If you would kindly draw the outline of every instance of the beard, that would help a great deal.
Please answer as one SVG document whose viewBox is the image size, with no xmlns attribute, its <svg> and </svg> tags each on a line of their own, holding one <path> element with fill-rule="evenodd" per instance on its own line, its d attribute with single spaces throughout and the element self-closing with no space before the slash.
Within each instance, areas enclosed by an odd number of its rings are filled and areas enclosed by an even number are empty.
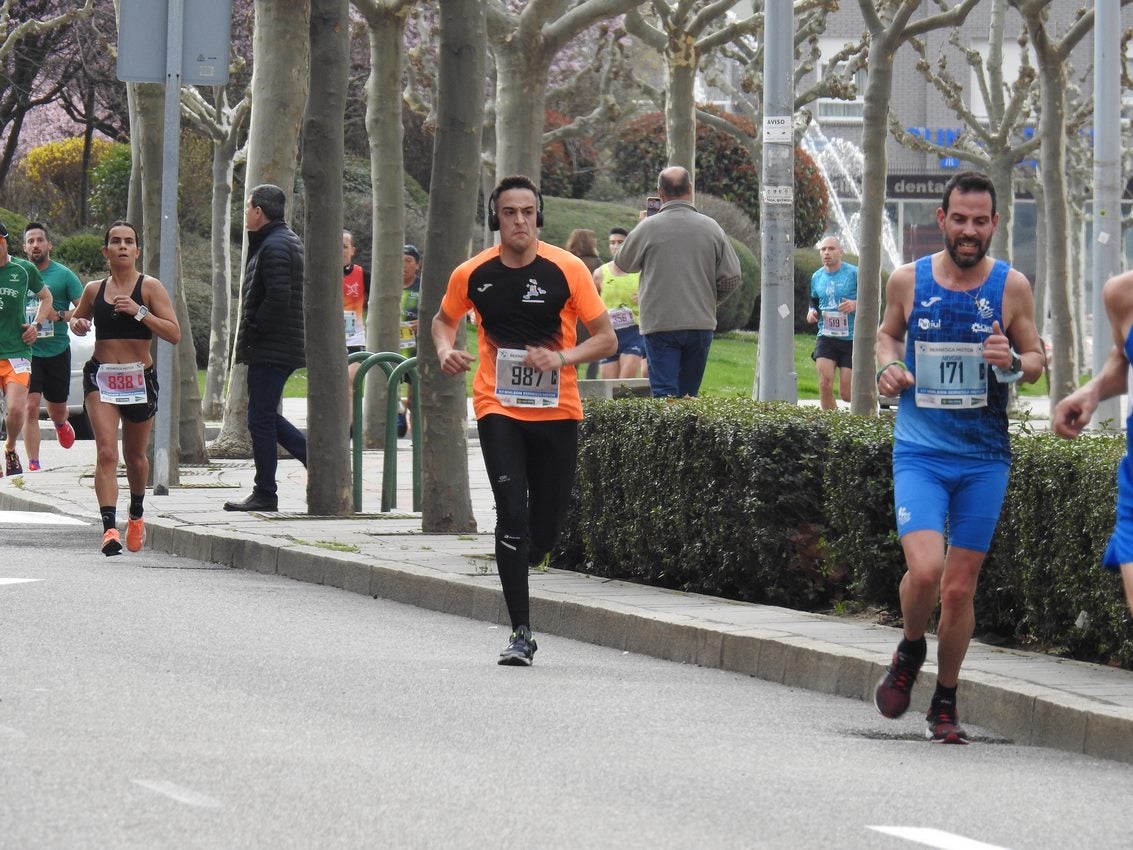
<svg viewBox="0 0 1133 850">
<path fill-rule="evenodd" d="M 961 238 L 957 239 L 950 239 L 945 235 L 945 247 L 950 257 L 957 266 L 964 269 L 973 267 L 979 264 L 986 256 L 990 247 L 990 238 L 981 244 L 978 239 Z M 976 247 L 976 252 L 971 255 L 960 254 L 960 247 Z"/>
</svg>

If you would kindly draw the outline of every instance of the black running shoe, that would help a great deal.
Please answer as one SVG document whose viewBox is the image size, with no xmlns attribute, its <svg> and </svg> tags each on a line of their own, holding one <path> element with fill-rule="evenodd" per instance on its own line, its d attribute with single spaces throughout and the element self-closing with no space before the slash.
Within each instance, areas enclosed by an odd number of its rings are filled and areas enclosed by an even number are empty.
<svg viewBox="0 0 1133 850">
<path fill-rule="evenodd" d="M 18 454 L 15 450 L 5 450 L 5 459 L 6 473 L 8 476 L 21 475 L 23 470 Z"/>
<path fill-rule="evenodd" d="M 940 743 L 965 745 L 970 743 L 966 731 L 960 726 L 955 704 L 939 701 L 932 704 L 926 716 L 927 723 L 926 736 L 932 743 Z"/>
<path fill-rule="evenodd" d="M 911 693 L 922 663 L 917 663 L 909 655 L 895 651 L 891 664 L 875 689 L 874 700 L 877 710 L 885 717 L 892 719 L 900 717 L 908 709 L 911 699 Z"/>
<path fill-rule="evenodd" d="M 528 626 L 521 625 L 512 633 L 508 647 L 500 654 L 499 665 L 516 666 L 531 666 L 537 645 Z"/>
</svg>

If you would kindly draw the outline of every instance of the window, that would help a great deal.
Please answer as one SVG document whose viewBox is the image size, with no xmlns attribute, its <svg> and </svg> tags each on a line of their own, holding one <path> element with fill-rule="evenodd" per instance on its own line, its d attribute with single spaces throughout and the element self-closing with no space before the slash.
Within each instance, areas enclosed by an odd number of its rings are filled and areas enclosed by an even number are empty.
<svg viewBox="0 0 1133 850">
<path fill-rule="evenodd" d="M 852 100 L 845 100 L 829 98 L 819 99 L 816 104 L 816 115 L 820 123 L 862 124 L 864 112 L 864 98 L 868 72 L 863 68 L 855 74 L 856 97 Z M 831 58 L 846 46 L 846 40 L 837 38 L 819 38 L 820 57 L 818 68 L 819 80 L 825 75 Z"/>
<path fill-rule="evenodd" d="M 1015 39 L 1006 39 L 1002 46 L 1002 77 L 1006 86 L 1011 86 L 1016 80 L 1022 64 L 1022 49 Z M 969 107 L 975 117 L 985 120 L 988 116 L 988 110 L 979 85 L 979 76 L 976 68 L 969 65 Z M 989 41 L 985 39 L 973 39 L 971 46 L 979 52 L 984 61 L 986 75 L 987 58 L 989 53 Z M 1005 91 L 1004 98 L 1008 97 Z M 989 78 L 988 85 L 992 83 Z"/>
</svg>

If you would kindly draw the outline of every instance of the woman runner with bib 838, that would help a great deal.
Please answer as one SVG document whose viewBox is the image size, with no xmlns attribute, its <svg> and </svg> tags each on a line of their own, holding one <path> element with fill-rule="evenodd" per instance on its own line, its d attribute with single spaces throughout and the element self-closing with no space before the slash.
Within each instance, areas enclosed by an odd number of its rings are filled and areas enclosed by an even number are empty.
<svg viewBox="0 0 1133 850">
<path fill-rule="evenodd" d="M 71 332 L 83 336 L 94 326 L 95 338 L 94 354 L 84 367 L 83 382 L 86 410 L 94 431 L 97 453 L 95 489 L 104 528 L 102 551 L 107 557 L 121 553 L 122 544 L 116 521 L 118 446 L 117 433 L 121 425 L 122 450 L 130 492 L 129 516 L 126 531 L 126 546 L 132 552 L 140 551 L 144 542 L 143 500 L 149 475 L 147 449 L 158 398 L 158 388 L 151 350 L 154 335 L 176 346 L 181 337 L 180 328 L 170 300 L 160 280 L 137 272 L 136 266 L 141 250 L 137 229 L 126 221 L 116 221 L 106 230 L 102 252 L 111 271 L 106 278 L 88 282 L 70 323 Z"/>
</svg>

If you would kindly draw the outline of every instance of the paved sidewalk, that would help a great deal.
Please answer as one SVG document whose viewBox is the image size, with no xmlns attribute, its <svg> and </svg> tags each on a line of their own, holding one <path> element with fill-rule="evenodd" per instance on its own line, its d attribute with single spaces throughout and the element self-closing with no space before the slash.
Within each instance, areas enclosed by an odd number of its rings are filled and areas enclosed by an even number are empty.
<svg viewBox="0 0 1133 850">
<path fill-rule="evenodd" d="M 215 460 L 206 468 L 183 467 L 180 485 L 165 496 L 147 495 L 148 548 L 240 568 L 279 575 L 506 625 L 506 614 L 493 561 L 493 508 L 478 446 L 468 447 L 473 506 L 480 533 L 463 535 L 423 535 L 419 515 L 406 510 L 379 513 L 382 453 L 365 452 L 363 514 L 348 518 L 315 518 L 305 514 L 306 471 L 295 461 L 280 461 L 280 514 L 251 514 L 223 512 L 222 502 L 248 494 L 254 472 L 251 461 Z M 856 726 L 881 736 L 920 736 L 936 668 L 930 660 L 918 682 L 911 711 L 899 721 L 884 721 L 871 706 L 873 688 L 900 636 L 895 628 L 654 588 L 562 571 L 531 574 L 532 616 L 537 633 L 562 636 L 677 661 L 726 669 L 798 687 L 863 700 Z M 960 694 L 962 720 L 1020 744 L 1040 745 L 1133 763 L 1133 672 L 974 643 L 966 660 Z M 94 443 L 80 440 L 67 452 L 45 437 L 42 454 L 43 471 L 0 480 L 0 510 L 51 510 L 90 520 L 90 546 L 97 547 L 101 538 L 93 488 Z M 399 505 L 410 506 L 409 441 L 399 445 Z M 544 638 L 539 664 L 552 664 L 553 639 Z M 125 520 L 125 477 L 118 513 Z M 289 399 L 289 416 L 302 416 Z"/>
</svg>

